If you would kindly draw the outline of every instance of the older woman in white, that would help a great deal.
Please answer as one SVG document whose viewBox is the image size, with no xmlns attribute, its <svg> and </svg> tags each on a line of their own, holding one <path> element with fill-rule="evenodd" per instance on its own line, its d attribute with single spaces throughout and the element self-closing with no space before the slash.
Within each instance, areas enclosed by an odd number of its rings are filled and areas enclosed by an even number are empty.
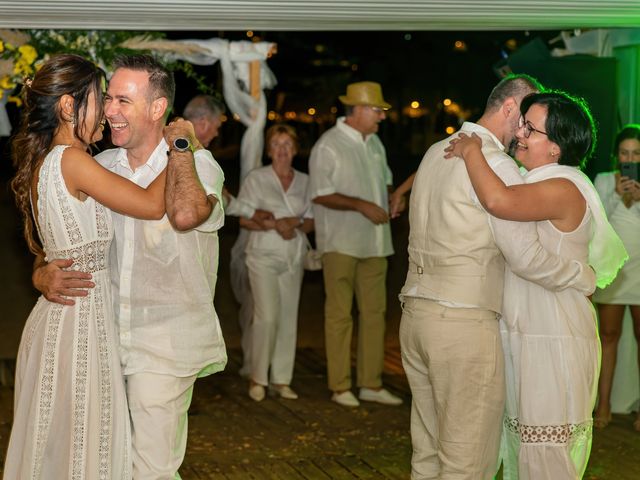
<svg viewBox="0 0 640 480">
<path fill-rule="evenodd" d="M 254 304 L 254 313 L 251 331 L 251 367 L 249 396 L 256 401 L 264 400 L 267 385 L 274 394 L 286 399 L 297 399 L 297 394 L 289 387 L 293 372 L 296 346 L 298 309 L 301 285 L 304 271 L 303 262 L 307 243 L 305 234 L 313 229 L 313 223 L 310 200 L 308 196 L 308 176 L 292 168 L 292 161 L 297 151 L 297 135 L 294 129 L 287 125 L 274 125 L 266 133 L 266 149 L 271 165 L 255 169 L 248 174 L 241 187 L 238 200 L 250 208 L 266 210 L 273 213 L 275 220 L 267 220 L 259 223 L 247 218 L 241 218 L 240 224 L 251 231 L 246 250 L 246 261 Z"/>
</svg>

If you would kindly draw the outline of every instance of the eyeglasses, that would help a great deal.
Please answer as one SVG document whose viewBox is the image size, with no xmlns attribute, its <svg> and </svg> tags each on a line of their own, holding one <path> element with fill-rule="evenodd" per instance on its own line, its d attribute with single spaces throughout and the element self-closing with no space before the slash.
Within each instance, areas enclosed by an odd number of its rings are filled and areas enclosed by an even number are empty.
<svg viewBox="0 0 640 480">
<path fill-rule="evenodd" d="M 385 110 L 382 108 L 374 106 L 368 106 L 373 112 L 379 114 L 384 112 Z"/>
<path fill-rule="evenodd" d="M 523 128 L 523 133 L 525 138 L 529 138 L 532 132 L 536 132 L 548 136 L 548 133 L 537 129 L 532 125 L 530 121 L 525 120 L 524 116 L 520 116 L 519 121 L 519 125 L 518 123 L 519 128 Z"/>
</svg>

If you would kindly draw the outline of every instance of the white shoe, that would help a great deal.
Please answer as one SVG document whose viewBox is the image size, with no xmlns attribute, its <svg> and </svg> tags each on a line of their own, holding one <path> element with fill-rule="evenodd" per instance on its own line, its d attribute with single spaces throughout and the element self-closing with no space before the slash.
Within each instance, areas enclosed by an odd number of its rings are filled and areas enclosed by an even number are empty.
<svg viewBox="0 0 640 480">
<path fill-rule="evenodd" d="M 395 405 L 393 406 L 401 405 L 403 402 L 401 398 L 396 396 L 392 394 L 387 390 L 383 388 L 379 390 L 375 390 L 362 387 L 364 388 L 360 388 L 359 397 L 361 400 L 375 402 L 386 405 Z"/>
<path fill-rule="evenodd" d="M 341 405 L 349 407 L 358 407 L 360 404 L 356 397 L 352 393 L 351 391 L 347 390 L 341 393 L 335 392 L 333 394 L 331 400 Z"/>
<path fill-rule="evenodd" d="M 265 387 L 261 385 L 257 384 L 255 384 L 249 387 L 249 394 L 250 398 L 257 402 L 258 402 L 262 401 L 265 397 Z"/>
<path fill-rule="evenodd" d="M 269 391 L 272 396 L 279 396 L 280 398 L 294 400 L 299 398 L 296 392 L 291 389 L 288 385 L 269 385 Z"/>
</svg>

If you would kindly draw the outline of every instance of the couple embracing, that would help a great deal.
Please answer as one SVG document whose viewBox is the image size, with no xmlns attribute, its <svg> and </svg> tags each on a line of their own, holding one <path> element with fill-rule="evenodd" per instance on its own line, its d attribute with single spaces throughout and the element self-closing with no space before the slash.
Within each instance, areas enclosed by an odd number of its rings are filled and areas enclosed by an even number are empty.
<svg viewBox="0 0 640 480">
<path fill-rule="evenodd" d="M 583 475 L 589 455 L 600 354 L 595 312 L 587 295 L 612 281 L 626 257 L 625 248 L 609 224 L 593 185 L 578 169 L 593 151 L 596 127 L 585 103 L 562 92 L 544 92 L 535 79 L 522 74 L 504 78 L 490 94 L 484 113 L 477 123 L 465 123 L 457 134 L 429 148 L 416 175 L 410 203 L 409 271 L 401 295 L 403 307 L 400 335 L 403 363 L 413 395 L 411 422 L 413 479 L 493 479 L 502 457 L 504 479 L 578 479 Z M 512 158 L 504 151 L 508 146 L 528 172 L 523 177 Z"/>
<path fill-rule="evenodd" d="M 224 174 L 209 152 L 200 147 L 190 123 L 179 119 L 164 127 L 176 93 L 173 74 L 149 55 L 119 57 L 105 95 L 105 73 L 91 62 L 76 55 L 58 55 L 47 61 L 24 87 L 25 106 L 21 126 L 11 145 L 17 172 L 12 184 L 24 221 L 28 248 L 38 257 L 32 279 L 42 294 L 26 323 L 18 352 L 13 424 L 3 478 L 138 479 L 177 478 L 186 447 L 187 415 L 195 379 L 224 369 L 227 355 L 213 303 L 218 257 L 217 231 L 225 221 L 220 200 Z M 116 148 L 101 153 L 95 160 L 88 152 L 90 146 L 101 139 L 106 116 Z"/>
</svg>

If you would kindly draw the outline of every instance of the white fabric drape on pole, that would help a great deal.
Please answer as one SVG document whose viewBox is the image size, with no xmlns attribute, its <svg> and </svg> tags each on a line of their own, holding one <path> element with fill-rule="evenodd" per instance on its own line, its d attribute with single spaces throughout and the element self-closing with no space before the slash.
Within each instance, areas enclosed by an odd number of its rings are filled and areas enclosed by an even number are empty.
<svg viewBox="0 0 640 480">
<path fill-rule="evenodd" d="M 275 77 L 265 62 L 274 44 L 266 42 L 230 42 L 223 39 L 214 38 L 206 40 L 183 40 L 178 42 L 192 45 L 196 45 L 202 49 L 202 53 L 190 54 L 171 54 L 170 58 L 178 58 L 199 65 L 213 65 L 219 60 L 223 77 L 222 87 L 224 98 L 231 111 L 247 128 L 241 141 L 240 158 L 241 173 L 240 177 L 241 183 L 247 173 L 261 164 L 263 145 L 263 131 L 266 121 L 266 98 L 264 94 L 264 88 L 273 88 L 277 82 Z M 253 98 L 249 93 L 249 63 L 257 60 L 261 62 L 260 75 L 260 95 L 258 99 Z"/>
</svg>

